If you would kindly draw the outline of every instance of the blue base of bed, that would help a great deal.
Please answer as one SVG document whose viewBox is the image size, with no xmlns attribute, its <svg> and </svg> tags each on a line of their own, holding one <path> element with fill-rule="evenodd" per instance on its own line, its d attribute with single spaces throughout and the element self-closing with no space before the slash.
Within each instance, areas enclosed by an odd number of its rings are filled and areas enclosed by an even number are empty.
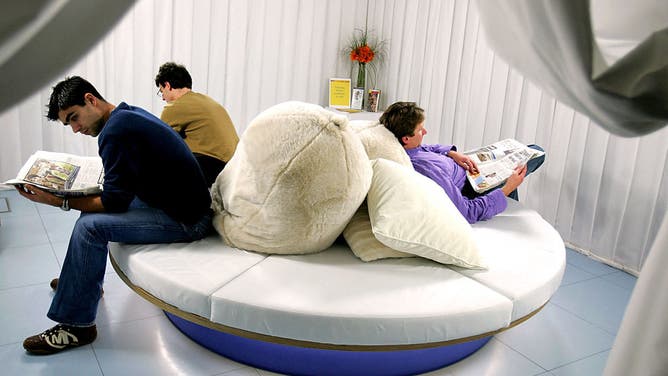
<svg viewBox="0 0 668 376">
<path fill-rule="evenodd" d="M 390 351 L 350 351 L 309 348 L 273 343 L 236 336 L 193 323 L 175 315 L 165 312 L 169 320 L 183 333 L 197 343 L 223 356 L 248 365 L 274 372 L 292 375 L 331 375 L 335 376 L 356 375 L 413 375 L 441 368 L 467 357 L 482 347 L 490 340 L 492 336 L 461 343 L 431 348 Z"/>
</svg>

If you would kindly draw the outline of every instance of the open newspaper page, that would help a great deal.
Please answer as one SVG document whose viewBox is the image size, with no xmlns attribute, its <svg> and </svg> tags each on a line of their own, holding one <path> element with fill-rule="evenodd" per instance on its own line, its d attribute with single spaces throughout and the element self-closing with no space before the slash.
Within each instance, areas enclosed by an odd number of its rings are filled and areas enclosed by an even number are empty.
<svg viewBox="0 0 668 376">
<path fill-rule="evenodd" d="M 474 190 L 478 193 L 482 193 L 503 184 L 518 166 L 525 164 L 531 159 L 544 154 L 544 152 L 530 148 L 516 140 L 512 139 L 505 139 L 483 147 L 470 151 L 464 153 L 476 162 L 478 167 L 479 173 L 474 175 L 467 172 L 467 177 Z"/>
<path fill-rule="evenodd" d="M 16 185 L 31 184 L 62 197 L 71 197 L 98 194 L 102 191 L 103 177 L 103 165 L 100 157 L 84 157 L 63 153 L 37 151 L 28 160 L 20 170 L 15 179 L 7 180 L 4 184 Z"/>
</svg>

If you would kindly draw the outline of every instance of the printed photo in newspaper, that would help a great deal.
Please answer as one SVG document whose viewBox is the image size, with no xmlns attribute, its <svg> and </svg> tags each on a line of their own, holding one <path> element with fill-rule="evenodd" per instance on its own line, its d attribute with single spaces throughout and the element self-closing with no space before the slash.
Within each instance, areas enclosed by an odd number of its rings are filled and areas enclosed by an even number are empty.
<svg viewBox="0 0 668 376">
<path fill-rule="evenodd" d="M 505 139 L 489 145 L 473 150 L 464 153 L 474 160 L 478 167 L 479 172 L 476 174 L 467 173 L 467 178 L 476 193 L 483 193 L 499 186 L 505 182 L 512 173 L 515 168 L 526 163 L 531 159 L 545 154 L 543 152 L 533 149 L 518 141 L 513 139 Z"/>
</svg>

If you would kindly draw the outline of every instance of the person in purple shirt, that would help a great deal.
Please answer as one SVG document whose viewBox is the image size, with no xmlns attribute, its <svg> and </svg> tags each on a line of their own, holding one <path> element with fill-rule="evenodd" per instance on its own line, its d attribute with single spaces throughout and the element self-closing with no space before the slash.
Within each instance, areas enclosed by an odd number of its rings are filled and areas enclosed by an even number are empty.
<svg viewBox="0 0 668 376">
<path fill-rule="evenodd" d="M 380 123 L 393 133 L 407 152 L 416 171 L 430 178 L 442 187 L 454 204 L 466 219 L 470 223 L 488 219 L 505 210 L 507 206 L 506 196 L 518 200 L 516 188 L 523 182 L 526 175 L 536 170 L 544 161 L 544 155 L 533 159 L 526 164 L 518 167 L 503 186 L 481 194 L 476 193 L 472 188 L 466 177 L 466 172 L 478 173 L 477 164 L 468 156 L 457 151 L 456 145 L 422 145 L 422 141 L 427 132 L 424 126 L 424 111 L 413 102 L 395 102 L 381 116 Z M 538 145 L 529 145 L 529 147 L 543 151 Z"/>
</svg>

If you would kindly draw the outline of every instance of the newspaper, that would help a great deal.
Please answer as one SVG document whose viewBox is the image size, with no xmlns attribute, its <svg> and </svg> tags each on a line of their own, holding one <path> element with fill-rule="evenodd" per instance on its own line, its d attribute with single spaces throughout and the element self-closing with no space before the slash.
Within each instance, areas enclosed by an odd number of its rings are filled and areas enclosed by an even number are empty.
<svg viewBox="0 0 668 376">
<path fill-rule="evenodd" d="M 467 178 L 476 193 L 482 193 L 503 184 L 518 166 L 525 164 L 531 159 L 544 155 L 544 152 L 530 148 L 516 140 L 512 139 L 505 139 L 474 150 L 463 152 L 474 160 L 478 167 L 479 173 L 475 174 L 467 173 Z"/>
<path fill-rule="evenodd" d="M 63 153 L 37 151 L 28 160 L 19 171 L 16 178 L 3 182 L 6 184 L 19 186 L 30 184 L 50 192 L 61 197 L 74 197 L 101 193 L 104 176 L 101 157 L 84 157 Z"/>
</svg>

